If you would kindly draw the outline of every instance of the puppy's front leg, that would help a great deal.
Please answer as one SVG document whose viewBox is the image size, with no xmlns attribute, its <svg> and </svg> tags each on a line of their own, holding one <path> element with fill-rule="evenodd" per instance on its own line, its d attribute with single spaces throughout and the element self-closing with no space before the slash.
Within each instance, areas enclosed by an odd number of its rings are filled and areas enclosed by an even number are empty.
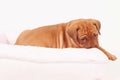
<svg viewBox="0 0 120 80">
<path fill-rule="evenodd" d="M 111 54 L 101 47 L 99 45 L 97 48 L 103 52 L 108 58 L 109 60 L 113 60 L 113 61 L 117 59 L 117 57 L 116 56 Z"/>
</svg>

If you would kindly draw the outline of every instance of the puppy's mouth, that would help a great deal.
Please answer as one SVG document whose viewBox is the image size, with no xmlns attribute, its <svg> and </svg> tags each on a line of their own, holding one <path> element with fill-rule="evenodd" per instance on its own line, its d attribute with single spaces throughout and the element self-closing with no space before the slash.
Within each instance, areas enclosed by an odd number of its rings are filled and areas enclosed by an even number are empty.
<svg viewBox="0 0 120 80">
<path fill-rule="evenodd" d="M 96 48 L 95 46 L 94 46 L 91 46 L 87 47 L 82 47 L 87 49 Z"/>
<path fill-rule="evenodd" d="M 100 46 L 98 45 L 93 45 L 95 46 L 91 46 L 87 47 L 87 49 L 94 48 L 98 48 Z"/>
<path fill-rule="evenodd" d="M 99 44 L 96 45 L 92 44 L 93 45 L 83 44 L 84 45 L 79 44 L 80 48 L 84 48 L 88 49 L 93 48 L 98 48 Z"/>
<path fill-rule="evenodd" d="M 90 46 L 92 47 L 88 47 L 85 49 L 96 48 L 94 47 Z"/>
</svg>

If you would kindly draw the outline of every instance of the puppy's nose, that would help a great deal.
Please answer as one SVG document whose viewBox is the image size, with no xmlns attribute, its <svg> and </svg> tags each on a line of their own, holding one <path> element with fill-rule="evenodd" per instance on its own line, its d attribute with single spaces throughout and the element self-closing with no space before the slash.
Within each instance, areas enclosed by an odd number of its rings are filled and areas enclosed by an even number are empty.
<svg viewBox="0 0 120 80">
<path fill-rule="evenodd" d="M 96 46 L 92 45 L 88 47 L 88 49 L 91 48 L 96 48 L 94 47 Z"/>
<path fill-rule="evenodd" d="M 91 45 L 89 48 L 93 48 Z"/>
<path fill-rule="evenodd" d="M 88 46 L 90 47 L 85 47 L 88 49 L 92 48 L 92 46 Z"/>
<path fill-rule="evenodd" d="M 92 46 L 88 46 L 90 47 L 87 47 L 87 49 L 92 48 Z"/>
</svg>

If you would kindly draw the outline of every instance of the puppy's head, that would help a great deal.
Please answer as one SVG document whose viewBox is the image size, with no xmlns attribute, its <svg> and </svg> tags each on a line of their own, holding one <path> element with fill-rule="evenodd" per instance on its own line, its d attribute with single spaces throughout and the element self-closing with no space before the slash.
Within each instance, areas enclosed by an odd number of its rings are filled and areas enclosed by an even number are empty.
<svg viewBox="0 0 120 80">
<path fill-rule="evenodd" d="M 98 40 L 98 36 L 100 33 L 100 28 L 101 26 L 99 21 L 94 19 L 77 19 L 79 20 L 74 20 L 68 23 L 66 29 L 68 34 L 76 46 L 76 47 L 85 48 L 91 48 L 99 46 Z"/>
</svg>

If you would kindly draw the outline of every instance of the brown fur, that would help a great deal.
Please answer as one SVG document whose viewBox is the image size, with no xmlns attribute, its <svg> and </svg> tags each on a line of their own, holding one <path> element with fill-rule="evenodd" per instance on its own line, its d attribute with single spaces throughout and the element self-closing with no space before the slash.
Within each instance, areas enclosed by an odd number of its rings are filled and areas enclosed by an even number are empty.
<svg viewBox="0 0 120 80">
<path fill-rule="evenodd" d="M 46 26 L 37 28 L 32 30 L 27 30 L 21 33 L 21 34 L 18 38 L 15 44 L 18 45 L 26 45 L 37 46 L 53 48 L 97 48 L 102 51 L 103 51 L 104 54 L 108 56 L 107 57 L 111 60 L 115 60 L 116 58 L 115 56 L 109 53 L 99 46 L 98 39 L 98 35 L 100 34 L 100 30 L 101 26 L 99 21 L 94 19 L 76 19 L 78 20 L 74 20 L 67 23 L 63 23 L 59 24 Z"/>
</svg>

